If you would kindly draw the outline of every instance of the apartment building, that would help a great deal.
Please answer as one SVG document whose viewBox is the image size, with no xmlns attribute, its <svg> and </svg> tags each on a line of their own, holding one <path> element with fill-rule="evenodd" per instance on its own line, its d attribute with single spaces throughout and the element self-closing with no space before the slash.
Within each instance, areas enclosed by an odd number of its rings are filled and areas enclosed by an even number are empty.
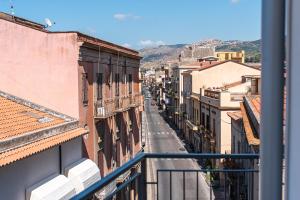
<svg viewBox="0 0 300 200">
<path fill-rule="evenodd" d="M 87 188 L 100 179 L 100 174 L 99 169 L 95 163 L 89 159 L 84 158 L 82 151 L 84 147 L 83 142 L 83 136 L 88 134 L 88 130 L 79 126 L 79 121 L 66 115 L 7 93 L 0 91 L 0 185 L 0 189 L 1 199 L 10 200 L 20 200 L 47 199 L 55 197 L 57 199 L 68 199 Z"/>
<path fill-rule="evenodd" d="M 251 85 L 251 77 L 259 76 L 260 72 L 258 69 L 242 64 L 231 61 L 227 61 L 223 62 L 218 62 L 202 66 L 202 68 L 187 71 L 182 73 L 183 77 L 183 99 L 184 97 L 183 105 L 185 113 L 184 122 L 185 120 L 184 130 L 184 134 L 187 141 L 192 144 L 195 151 L 202 152 L 210 152 L 223 153 L 230 152 L 231 144 L 230 118 L 227 115 L 228 110 L 239 110 L 239 104 L 242 100 L 243 95 L 250 91 Z"/>
<path fill-rule="evenodd" d="M 260 85 L 261 77 L 255 77 L 251 79 L 251 93 L 243 98 L 243 102 L 240 103 L 240 111 L 228 112 L 227 114 L 231 119 L 231 153 L 235 154 L 242 153 L 246 154 L 253 153 L 259 153 L 260 137 L 260 126 L 261 104 L 260 90 L 261 84 Z M 258 199 L 258 173 L 252 173 L 254 174 L 241 175 L 234 177 L 234 181 L 232 181 L 232 187 L 236 188 L 236 197 L 243 195 L 249 199 Z M 245 167 L 249 168 L 258 169 L 258 161 L 245 161 L 241 160 L 233 163 L 236 167 Z"/>
<path fill-rule="evenodd" d="M 180 131 L 183 131 L 184 125 L 184 117 L 183 115 L 185 111 L 185 107 L 183 101 L 184 97 L 183 92 L 183 72 L 191 70 L 200 69 L 207 65 L 215 63 L 215 62 L 210 61 L 208 62 L 196 62 L 185 65 L 179 66 L 177 66 L 172 69 L 171 88 L 169 91 L 170 102 L 169 109 L 170 110 L 169 115 L 172 120 L 176 126 Z"/>
<path fill-rule="evenodd" d="M 97 163 L 102 177 L 123 164 L 141 150 L 140 137 L 141 111 L 142 107 L 140 90 L 139 71 L 140 57 L 136 51 L 120 46 L 77 32 L 50 32 L 43 25 L 17 17 L 2 13 L 0 13 L 0 85 L 5 91 L 66 114 L 79 120 L 80 126 L 88 128 L 90 132 L 84 138 L 83 154 Z"/>
<path fill-rule="evenodd" d="M 230 60 L 240 63 L 245 63 L 245 52 L 243 49 L 242 51 L 236 52 L 230 52 L 224 51 L 220 52 L 222 51 L 215 52 L 215 58 L 216 56 L 219 60 L 220 61 L 226 61 Z"/>
</svg>

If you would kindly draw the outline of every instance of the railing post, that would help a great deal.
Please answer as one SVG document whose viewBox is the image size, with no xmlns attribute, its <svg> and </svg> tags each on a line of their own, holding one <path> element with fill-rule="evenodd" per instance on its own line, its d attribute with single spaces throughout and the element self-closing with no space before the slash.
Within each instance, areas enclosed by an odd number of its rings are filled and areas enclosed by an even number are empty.
<svg viewBox="0 0 300 200">
<path fill-rule="evenodd" d="M 261 157 L 260 170 L 259 193 L 260 191 L 259 199 L 267 199 L 278 200 L 282 199 L 282 181 L 283 135 L 283 101 L 284 71 L 285 27 L 285 0 L 263 0 L 262 7 L 262 96 L 260 136 L 261 142 L 260 153 Z"/>
<path fill-rule="evenodd" d="M 146 183 L 147 179 L 147 160 L 145 157 L 141 162 L 141 166 L 140 171 L 141 169 L 141 175 L 139 179 L 138 190 L 138 196 L 139 200 L 147 200 L 147 187 Z"/>
<path fill-rule="evenodd" d="M 172 200 L 172 171 L 170 171 L 170 178 L 169 176 L 170 180 L 169 179 L 170 182 L 170 200 Z"/>
</svg>

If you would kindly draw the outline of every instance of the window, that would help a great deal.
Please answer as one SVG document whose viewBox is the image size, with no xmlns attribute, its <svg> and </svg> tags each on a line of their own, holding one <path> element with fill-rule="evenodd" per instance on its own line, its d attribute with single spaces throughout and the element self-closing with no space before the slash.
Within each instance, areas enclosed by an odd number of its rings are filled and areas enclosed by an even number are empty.
<svg viewBox="0 0 300 200">
<path fill-rule="evenodd" d="M 209 130 L 210 130 L 210 116 L 208 115 L 206 115 L 206 129 Z"/>
<path fill-rule="evenodd" d="M 214 138 L 216 134 L 216 129 L 215 131 L 216 127 L 215 119 L 213 119 L 213 125 L 212 123 L 213 128 L 212 126 L 212 132 Z"/>
<path fill-rule="evenodd" d="M 119 96 L 119 91 L 120 93 L 119 88 L 119 80 L 120 82 L 119 77 L 120 79 L 119 74 L 115 74 L 115 95 L 118 96 Z"/>
<path fill-rule="evenodd" d="M 128 84 L 129 94 L 132 94 L 132 74 L 129 74 L 128 77 L 128 83 L 129 85 Z"/>
<path fill-rule="evenodd" d="M 88 78 L 87 73 L 83 73 L 82 76 L 82 100 L 84 104 L 87 104 L 88 102 Z"/>
<path fill-rule="evenodd" d="M 102 99 L 102 87 L 103 79 L 103 75 L 102 73 L 98 73 L 96 74 L 97 82 L 97 98 L 98 100 Z"/>
<path fill-rule="evenodd" d="M 236 153 L 235 150 L 235 136 L 233 134 L 232 139 L 232 153 Z"/>
<path fill-rule="evenodd" d="M 112 62 L 112 58 L 110 55 L 109 60 L 109 62 L 107 66 L 106 65 L 107 69 L 105 73 L 106 83 L 108 85 L 109 85 L 110 88 L 112 80 L 112 69 L 113 65 Z"/>
<path fill-rule="evenodd" d="M 205 126 L 205 113 L 203 111 L 201 114 L 201 125 Z"/>
<path fill-rule="evenodd" d="M 104 146 L 105 132 L 105 126 L 104 122 L 99 122 L 98 124 L 97 122 L 96 128 L 98 135 L 98 142 L 99 150 L 103 150 Z"/>
<path fill-rule="evenodd" d="M 117 116 L 116 125 L 116 140 L 119 140 L 120 138 L 121 133 L 122 129 L 121 122 L 122 124 L 121 115 L 122 114 L 118 114 Z"/>
</svg>

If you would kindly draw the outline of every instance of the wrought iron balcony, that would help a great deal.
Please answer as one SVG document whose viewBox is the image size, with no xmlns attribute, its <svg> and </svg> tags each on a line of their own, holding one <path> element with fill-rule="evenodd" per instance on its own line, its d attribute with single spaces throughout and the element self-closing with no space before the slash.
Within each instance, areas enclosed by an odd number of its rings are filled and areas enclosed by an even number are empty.
<svg viewBox="0 0 300 200">
<path fill-rule="evenodd" d="M 95 118 L 106 118 L 111 116 L 118 112 L 122 112 L 129 109 L 133 107 L 137 107 L 142 105 L 142 96 L 141 94 L 137 94 L 135 95 L 125 96 L 108 99 L 104 100 L 100 100 L 95 103 Z"/>
<path fill-rule="evenodd" d="M 95 105 L 95 117 L 98 118 L 106 118 L 114 114 L 116 107 L 114 99 L 108 99 L 104 100 L 101 100 L 96 102 Z"/>
<path fill-rule="evenodd" d="M 234 165 L 228 165 L 228 163 L 232 163 L 236 160 L 254 161 L 259 159 L 259 155 L 255 154 L 207 154 L 185 153 L 145 153 L 141 152 L 132 159 L 85 190 L 73 197 L 72 200 L 85 199 L 92 199 L 98 192 L 102 190 L 108 185 L 124 175 L 124 173 L 128 175 L 128 171 L 132 170 L 130 174 L 123 183 L 117 186 L 115 190 L 105 196 L 104 199 L 112 199 L 133 183 L 137 183 L 138 187 L 135 188 L 135 194 L 134 199 L 138 199 L 145 200 L 149 198 L 147 191 L 147 185 L 156 188 L 156 191 L 154 199 L 172 199 L 181 195 L 183 199 L 191 199 L 191 193 L 195 196 L 192 199 L 198 199 L 203 196 L 203 191 L 199 189 L 199 180 L 204 178 L 208 188 L 207 195 L 210 197 L 207 199 L 240 199 L 241 197 L 253 192 L 254 179 L 247 179 L 239 178 L 247 175 L 252 177 L 257 176 L 258 170 L 250 166 L 246 168 L 237 167 L 237 165 L 231 168 Z M 217 160 L 224 164 L 222 168 L 214 169 L 212 165 L 204 165 L 207 167 L 195 169 L 170 169 L 166 168 L 160 169 L 156 169 L 156 180 L 151 181 L 147 175 L 150 172 L 151 168 L 147 168 L 147 163 L 152 159 L 164 159 L 165 162 L 169 162 L 173 159 L 195 159 L 199 161 L 206 161 L 206 163 L 213 163 Z M 243 191 L 240 187 L 241 183 L 236 180 L 246 180 L 249 188 Z M 186 184 L 193 179 L 193 190 Z M 239 187 L 239 193 L 235 192 L 232 192 L 233 187 Z M 174 185 L 174 181 L 179 182 L 179 185 Z"/>
<path fill-rule="evenodd" d="M 141 105 L 142 105 L 142 94 L 134 94 L 136 95 L 131 95 L 130 98 L 130 107 L 137 107 Z"/>
<path fill-rule="evenodd" d="M 130 109 L 130 97 L 128 96 L 124 96 L 126 97 L 120 97 L 115 99 L 115 106 L 116 110 L 114 111 L 118 112 L 122 112 L 126 110 Z"/>
</svg>

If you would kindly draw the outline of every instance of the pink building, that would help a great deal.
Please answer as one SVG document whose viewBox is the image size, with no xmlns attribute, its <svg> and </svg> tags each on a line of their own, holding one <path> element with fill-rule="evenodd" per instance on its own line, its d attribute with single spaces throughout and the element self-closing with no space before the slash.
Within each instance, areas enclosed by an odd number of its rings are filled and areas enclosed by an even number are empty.
<svg viewBox="0 0 300 200">
<path fill-rule="evenodd" d="M 85 146 L 84 151 L 85 155 L 98 164 L 102 176 L 108 173 L 123 164 L 141 150 L 140 140 L 141 114 L 142 107 L 141 101 L 139 73 L 140 57 L 136 51 L 76 32 L 49 32 L 43 25 L 0 12 L 0 89 L 7 92 L 65 114 L 78 119 L 82 127 L 88 127 L 89 133 L 84 139 Z"/>
</svg>

